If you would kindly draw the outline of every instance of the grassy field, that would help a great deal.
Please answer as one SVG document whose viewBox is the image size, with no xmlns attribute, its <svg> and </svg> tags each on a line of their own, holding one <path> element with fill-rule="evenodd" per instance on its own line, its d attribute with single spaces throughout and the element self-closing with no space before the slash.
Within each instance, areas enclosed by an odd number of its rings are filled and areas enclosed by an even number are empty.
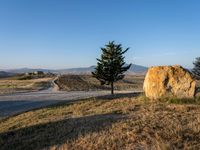
<svg viewBox="0 0 200 150">
<path fill-rule="evenodd" d="M 0 79 L 0 94 L 16 93 L 17 92 L 31 91 L 38 90 L 46 88 L 50 86 L 50 80 L 51 82 L 52 78 L 42 78 L 38 79 L 24 80 L 20 80 L 16 79 L 13 77 L 10 78 Z"/>
<path fill-rule="evenodd" d="M 70 91 L 81 91 L 98 90 L 109 90 L 110 88 L 110 86 L 105 86 L 107 85 L 102 86 L 99 81 L 90 75 L 64 75 L 60 77 L 59 78 L 56 82 L 59 86 L 61 90 Z M 135 90 L 142 91 L 144 76 L 142 75 L 126 75 L 124 79 L 115 83 L 115 90 Z"/>
<path fill-rule="evenodd" d="M 65 103 L 20 114 L 0 121 L 0 140 L 1 150 L 16 149 L 16 150 L 27 149 L 49 149 L 53 150 L 58 149 L 105 149 L 109 150 L 114 149 L 173 149 L 200 149 L 200 98 L 180 100 L 176 99 L 167 99 L 157 102 L 150 101 L 142 95 L 135 94 L 129 95 L 123 94 L 125 95 L 119 95 L 114 98 L 106 97 L 87 99 L 81 101 Z"/>
</svg>

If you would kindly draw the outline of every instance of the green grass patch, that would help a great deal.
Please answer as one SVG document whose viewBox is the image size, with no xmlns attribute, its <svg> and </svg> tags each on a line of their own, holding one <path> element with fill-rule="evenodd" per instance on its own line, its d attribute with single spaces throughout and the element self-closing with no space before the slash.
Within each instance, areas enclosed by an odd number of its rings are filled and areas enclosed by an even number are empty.
<svg viewBox="0 0 200 150">
<path fill-rule="evenodd" d="M 167 101 L 170 103 L 177 104 L 198 104 L 199 106 L 200 102 L 200 98 L 199 97 L 197 98 L 171 98 Z"/>
</svg>

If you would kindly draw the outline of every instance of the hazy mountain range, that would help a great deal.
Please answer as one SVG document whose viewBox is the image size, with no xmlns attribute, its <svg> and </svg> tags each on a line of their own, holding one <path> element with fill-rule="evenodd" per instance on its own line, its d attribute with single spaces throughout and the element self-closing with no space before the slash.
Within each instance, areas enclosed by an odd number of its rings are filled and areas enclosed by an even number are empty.
<svg viewBox="0 0 200 150">
<path fill-rule="evenodd" d="M 4 72 L 6 71 L 4 71 L 0 71 L 0 78 L 12 76 L 16 73 Z"/>
<path fill-rule="evenodd" d="M 38 69 L 24 68 L 14 69 L 4 70 L 0 71 L 0 76 L 3 75 L 1 76 L 6 76 L 6 74 L 9 76 L 14 74 L 25 73 L 29 72 L 42 71 L 46 73 L 51 72 L 51 73 L 64 74 L 84 74 L 91 73 L 91 71 L 94 71 L 95 67 L 96 66 L 92 66 L 88 67 L 73 68 L 65 69 Z M 145 74 L 148 68 L 146 67 L 134 64 L 133 64 L 127 72 L 127 73 L 132 74 Z"/>
</svg>

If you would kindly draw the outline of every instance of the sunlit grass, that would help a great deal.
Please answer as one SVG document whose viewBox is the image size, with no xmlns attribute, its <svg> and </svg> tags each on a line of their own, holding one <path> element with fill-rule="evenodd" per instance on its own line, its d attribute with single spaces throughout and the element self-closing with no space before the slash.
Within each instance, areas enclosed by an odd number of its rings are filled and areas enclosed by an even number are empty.
<svg viewBox="0 0 200 150">
<path fill-rule="evenodd" d="M 56 81 L 59 86 L 61 90 L 72 91 L 80 90 L 80 91 L 99 90 L 110 90 L 110 86 L 108 85 L 100 85 L 100 82 L 95 78 L 91 76 L 93 75 L 63 75 Z M 114 83 L 114 89 L 117 90 L 136 90 L 141 91 L 143 90 L 143 86 L 144 76 L 142 75 L 126 75 L 124 79 L 120 81 Z"/>
<path fill-rule="evenodd" d="M 0 79 L 0 94 L 3 94 L 14 93 L 18 91 L 24 91 L 37 90 L 42 88 L 49 87 L 50 85 L 50 80 L 53 80 L 50 78 L 35 79 L 29 80 L 19 80 L 12 78 L 9 78 L 5 79 Z"/>
<path fill-rule="evenodd" d="M 142 95 L 134 97 L 129 96 L 122 98 L 91 98 L 76 102 L 65 103 L 59 104 L 49 107 L 27 112 L 22 114 L 5 119 L 0 121 L 0 143 L 2 149 L 83 149 L 200 149 L 200 111 L 199 98 L 192 100 L 182 100 L 173 99 L 163 102 L 149 100 Z"/>
</svg>

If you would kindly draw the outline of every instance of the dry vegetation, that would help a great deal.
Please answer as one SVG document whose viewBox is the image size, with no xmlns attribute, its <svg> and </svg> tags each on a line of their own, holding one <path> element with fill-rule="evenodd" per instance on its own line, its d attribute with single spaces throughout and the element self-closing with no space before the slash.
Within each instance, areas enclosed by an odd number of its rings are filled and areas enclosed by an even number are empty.
<svg viewBox="0 0 200 150">
<path fill-rule="evenodd" d="M 16 79 L 13 77 L 11 78 L 0 79 L 0 94 L 5 94 L 19 92 L 31 91 L 38 90 L 46 88 L 50 86 L 50 80 L 52 80 L 52 78 L 44 78 L 38 79 L 24 80 L 20 80 Z"/>
<path fill-rule="evenodd" d="M 121 95 L 120 97 L 112 98 L 98 98 L 88 99 L 76 102 L 65 103 L 49 107 L 28 112 L 2 120 L 0 123 L 0 144 L 2 150 L 13 149 L 21 150 L 22 149 L 53 149 L 105 149 L 109 150 L 114 149 L 194 149 L 200 149 L 200 98 L 192 99 L 186 99 L 182 101 L 176 99 L 170 100 L 165 99 L 159 102 L 151 102 L 143 96 L 131 95 Z"/>
<path fill-rule="evenodd" d="M 59 86 L 61 90 L 72 91 L 81 91 L 98 90 L 109 90 L 110 88 L 110 86 L 103 85 L 105 86 L 100 85 L 100 82 L 91 75 L 64 75 L 60 77 L 59 78 L 56 82 Z M 126 75 L 124 79 L 115 83 L 115 90 L 135 90 L 142 91 L 143 82 L 144 80 L 144 76 L 142 75 Z"/>
<path fill-rule="evenodd" d="M 195 81 L 197 82 L 197 86 L 200 87 L 200 80 Z"/>
</svg>

